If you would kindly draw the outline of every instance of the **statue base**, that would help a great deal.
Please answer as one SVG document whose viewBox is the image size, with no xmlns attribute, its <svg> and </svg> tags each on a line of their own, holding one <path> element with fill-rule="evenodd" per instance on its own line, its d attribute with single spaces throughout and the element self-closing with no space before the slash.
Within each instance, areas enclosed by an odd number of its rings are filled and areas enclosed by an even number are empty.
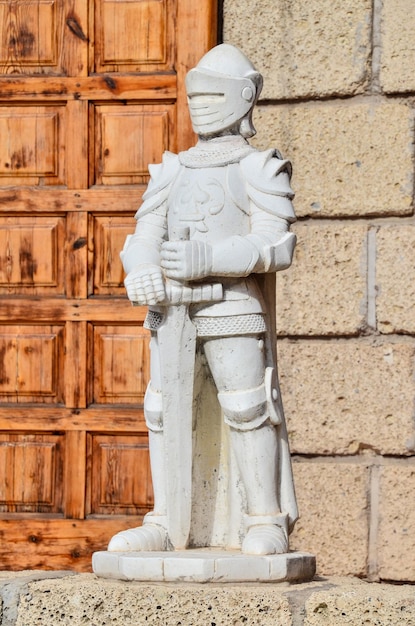
<svg viewBox="0 0 415 626">
<path fill-rule="evenodd" d="M 312 580 L 316 566 L 315 557 L 309 553 L 293 552 L 284 554 L 260 556 L 243 554 L 238 551 L 230 551 L 208 548 L 166 552 L 110 552 L 104 551 L 94 553 L 92 563 L 94 573 L 99 577 L 133 581 L 210 583 L 265 582 L 306 582 Z"/>
</svg>

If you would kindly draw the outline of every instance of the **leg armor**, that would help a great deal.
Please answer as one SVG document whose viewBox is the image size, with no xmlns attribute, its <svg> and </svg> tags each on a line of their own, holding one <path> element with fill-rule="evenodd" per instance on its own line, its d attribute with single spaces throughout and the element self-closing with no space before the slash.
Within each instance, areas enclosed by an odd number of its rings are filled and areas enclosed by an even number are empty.
<svg viewBox="0 0 415 626">
<path fill-rule="evenodd" d="M 269 418 L 273 425 L 281 424 L 279 400 L 279 388 L 274 368 L 268 367 L 265 372 L 265 380 L 263 384 L 255 388 L 242 391 L 222 392 L 218 393 L 218 399 L 224 413 L 226 423 L 237 430 L 251 430 L 259 427 Z"/>
<path fill-rule="evenodd" d="M 233 428 L 240 431 L 253 430 L 259 427 L 270 417 L 268 407 L 265 385 L 263 384 L 255 388 L 242 391 L 222 392 L 218 393 L 218 399 L 224 413 L 224 418 L 226 423 Z"/>
</svg>

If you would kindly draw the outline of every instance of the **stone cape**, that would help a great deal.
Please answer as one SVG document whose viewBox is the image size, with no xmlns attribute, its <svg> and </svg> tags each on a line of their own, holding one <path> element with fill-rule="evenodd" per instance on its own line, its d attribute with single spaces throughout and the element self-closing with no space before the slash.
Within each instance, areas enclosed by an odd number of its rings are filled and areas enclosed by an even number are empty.
<svg viewBox="0 0 415 626">
<path fill-rule="evenodd" d="M 246 499 L 238 467 L 229 444 L 229 427 L 224 423 L 223 416 L 217 397 L 215 386 L 204 360 L 203 354 L 197 351 L 196 358 L 194 396 L 193 470 L 192 475 L 192 521 L 188 546 L 192 548 L 210 546 L 240 548 L 244 532 L 244 515 L 246 511 Z M 278 403 L 278 411 L 281 422 L 278 427 L 279 459 L 278 482 L 277 489 L 281 510 L 288 515 L 289 529 L 293 527 L 298 515 L 292 476 L 292 472 L 287 433 L 280 393 Z M 266 304 L 267 312 L 275 311 L 275 275 L 262 275 L 258 280 Z M 268 329 L 265 338 L 266 364 L 276 364 L 275 352 L 276 338 L 271 314 L 267 313 L 265 317 Z M 279 389 L 277 379 L 274 384 Z"/>
<path fill-rule="evenodd" d="M 245 495 L 238 467 L 229 443 L 229 427 L 225 424 L 212 378 L 204 363 L 203 355 L 197 352 L 196 359 L 194 400 L 195 412 L 195 429 L 193 437 L 192 512 L 192 521 L 189 544 L 193 548 L 208 546 L 240 548 L 244 533 L 244 516 L 247 508 Z M 278 412 L 281 422 L 278 426 L 278 458 L 279 462 L 277 492 L 281 510 L 288 516 L 289 530 L 293 527 L 298 517 L 298 513 L 293 483 L 287 431 L 280 392 L 278 402 Z M 275 322 L 271 312 L 275 311 L 275 274 L 257 276 L 257 281 L 266 305 L 267 313 L 265 317 L 267 332 L 265 336 L 265 347 L 266 365 L 276 366 L 276 343 Z M 274 380 L 274 384 L 279 391 L 278 380 Z"/>
</svg>

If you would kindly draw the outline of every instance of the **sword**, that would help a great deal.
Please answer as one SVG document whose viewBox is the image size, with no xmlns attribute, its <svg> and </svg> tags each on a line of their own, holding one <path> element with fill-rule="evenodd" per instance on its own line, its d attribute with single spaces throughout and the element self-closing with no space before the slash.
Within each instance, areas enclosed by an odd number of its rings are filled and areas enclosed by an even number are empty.
<svg viewBox="0 0 415 626">
<path fill-rule="evenodd" d="M 222 284 L 202 285 L 191 287 L 179 281 L 168 280 L 166 286 L 167 297 L 169 301 L 164 321 L 157 331 L 160 355 L 164 425 L 165 457 L 165 477 L 168 531 L 171 542 L 176 550 L 186 548 L 188 542 L 191 522 L 192 468 L 193 455 L 192 446 L 192 428 L 193 396 L 196 338 L 196 328 L 189 316 L 189 303 L 215 301 L 223 298 Z M 189 237 L 189 227 L 173 230 L 173 239 L 186 241 Z"/>
</svg>

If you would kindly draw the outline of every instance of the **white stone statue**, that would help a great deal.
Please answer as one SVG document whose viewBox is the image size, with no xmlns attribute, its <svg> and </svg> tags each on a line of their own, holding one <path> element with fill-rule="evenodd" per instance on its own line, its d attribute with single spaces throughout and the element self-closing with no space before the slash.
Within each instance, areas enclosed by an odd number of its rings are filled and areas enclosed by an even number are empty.
<svg viewBox="0 0 415 626">
<path fill-rule="evenodd" d="M 162 551 L 211 546 L 240 549 L 243 554 L 266 555 L 288 553 L 288 536 L 297 516 L 286 430 L 276 370 L 274 296 L 275 272 L 290 267 L 296 238 L 289 230 L 295 220 L 290 183 L 291 165 L 274 149 L 258 151 L 246 141 L 254 134 L 252 111 L 262 88 L 262 77 L 240 50 L 226 43 L 213 48 L 185 78 L 192 125 L 199 138 L 195 147 L 176 155 L 166 151 L 161 164 L 149 166 L 151 179 L 136 218 L 136 232 L 128 237 L 121 255 L 127 276 L 125 282 L 130 301 L 150 308 L 144 325 L 151 330 L 151 379 L 145 395 L 144 412 L 148 429 L 155 509 L 146 515 L 142 526 L 117 533 L 107 546 L 110 552 Z"/>
</svg>

